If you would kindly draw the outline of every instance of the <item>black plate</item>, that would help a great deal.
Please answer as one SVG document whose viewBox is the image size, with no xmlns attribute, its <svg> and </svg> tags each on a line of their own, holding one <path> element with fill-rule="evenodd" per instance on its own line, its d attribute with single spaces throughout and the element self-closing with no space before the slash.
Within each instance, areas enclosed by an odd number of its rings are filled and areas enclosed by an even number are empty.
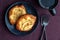
<svg viewBox="0 0 60 40">
<path fill-rule="evenodd" d="M 34 31 L 35 27 L 36 28 L 38 24 L 38 15 L 35 9 L 31 4 L 32 3 L 22 2 L 17 2 L 13 4 L 9 6 L 9 7 L 6 12 L 5 17 L 5 21 L 6 25 L 10 32 L 16 35 L 20 35 L 23 36 L 28 34 Z M 32 30 L 31 30 L 27 32 L 21 32 L 15 29 L 15 25 L 11 25 L 8 18 L 8 13 L 11 8 L 17 5 L 21 5 L 22 4 L 26 7 L 27 13 L 31 14 L 36 16 L 37 18 L 36 22 L 33 27 Z"/>
</svg>

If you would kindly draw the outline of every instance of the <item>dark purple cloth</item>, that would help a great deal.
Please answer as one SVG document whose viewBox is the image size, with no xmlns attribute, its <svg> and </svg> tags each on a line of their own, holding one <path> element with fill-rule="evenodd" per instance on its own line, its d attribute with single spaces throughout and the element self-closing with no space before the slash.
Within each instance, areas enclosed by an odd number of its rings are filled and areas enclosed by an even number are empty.
<svg viewBox="0 0 60 40">
<path fill-rule="evenodd" d="M 48 10 L 43 9 L 39 5 L 37 0 L 0 0 L 0 40 L 38 40 L 40 35 L 40 32 L 41 32 L 41 26 L 40 23 L 38 24 L 37 28 L 32 33 L 25 36 L 17 36 L 12 34 L 10 31 L 7 29 L 7 27 L 6 28 L 5 21 L 4 21 L 5 19 L 4 19 L 5 12 L 7 8 L 11 4 L 15 2 L 18 2 L 18 1 L 21 2 L 21 1 L 31 2 L 33 6 L 36 8 L 37 12 L 39 15 L 42 15 L 42 14 L 48 14 L 48 15 L 51 15 Z M 46 32 L 47 33 L 47 40 L 60 40 L 60 0 L 58 0 L 59 2 L 58 2 L 58 5 L 56 6 L 56 11 L 57 11 L 57 13 L 56 16 L 52 16 L 50 17 L 49 24 L 46 29 L 47 31 Z M 40 22 L 40 21 L 39 22 Z"/>
</svg>

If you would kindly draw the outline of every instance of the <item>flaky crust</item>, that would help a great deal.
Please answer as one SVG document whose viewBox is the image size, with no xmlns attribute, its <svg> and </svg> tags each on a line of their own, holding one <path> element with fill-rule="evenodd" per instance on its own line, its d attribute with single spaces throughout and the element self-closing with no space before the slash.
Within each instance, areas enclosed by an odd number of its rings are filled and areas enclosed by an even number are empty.
<svg viewBox="0 0 60 40">
<path fill-rule="evenodd" d="M 24 6 L 25 5 L 17 5 L 13 7 L 9 10 L 9 20 L 12 25 L 14 25 L 19 17 L 22 15 L 26 14 L 26 10 Z"/>
<path fill-rule="evenodd" d="M 20 31 L 27 31 L 31 30 L 36 20 L 36 16 L 34 16 L 30 14 L 26 14 L 22 16 L 18 19 L 16 26 L 16 29 Z"/>
</svg>

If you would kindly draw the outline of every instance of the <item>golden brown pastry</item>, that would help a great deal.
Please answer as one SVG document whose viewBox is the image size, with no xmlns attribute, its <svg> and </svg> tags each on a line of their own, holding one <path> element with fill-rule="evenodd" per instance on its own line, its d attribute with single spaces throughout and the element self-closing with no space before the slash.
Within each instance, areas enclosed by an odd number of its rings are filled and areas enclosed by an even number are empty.
<svg viewBox="0 0 60 40">
<path fill-rule="evenodd" d="M 20 31 L 27 31 L 31 30 L 36 20 L 36 16 L 34 16 L 30 14 L 26 14 L 22 16 L 17 20 L 16 29 Z"/>
<path fill-rule="evenodd" d="M 22 15 L 26 14 L 26 10 L 24 6 L 25 5 L 18 5 L 14 6 L 14 7 L 10 9 L 9 14 L 9 20 L 12 25 L 14 25 L 19 17 Z"/>
</svg>

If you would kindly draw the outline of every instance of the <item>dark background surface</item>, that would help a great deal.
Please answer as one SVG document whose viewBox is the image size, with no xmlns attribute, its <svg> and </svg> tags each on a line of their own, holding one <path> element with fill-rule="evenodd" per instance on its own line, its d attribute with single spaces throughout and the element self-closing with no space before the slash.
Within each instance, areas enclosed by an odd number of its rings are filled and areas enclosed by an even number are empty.
<svg viewBox="0 0 60 40">
<path fill-rule="evenodd" d="M 21 2 L 21 1 L 25 1 L 25 2 L 31 2 L 33 6 L 36 8 L 37 12 L 39 15 L 46 14 L 50 15 L 51 17 L 50 17 L 50 20 L 49 20 L 50 23 L 49 23 L 49 25 L 47 26 L 46 30 L 47 30 L 47 40 L 60 40 L 60 0 L 58 0 L 59 1 L 57 6 L 56 6 L 56 11 L 57 11 L 57 13 L 56 16 L 51 16 L 51 15 L 48 10 L 43 9 L 39 5 L 37 0 L 0 0 L 0 40 L 38 40 L 41 32 L 41 26 L 40 23 L 38 24 L 37 28 L 30 34 L 25 36 L 17 36 L 12 34 L 11 32 L 10 33 L 6 26 L 4 21 L 4 15 L 5 15 L 5 12 L 8 6 L 9 7 L 9 5 L 16 2 L 18 2 L 18 1 Z M 41 22 L 39 21 L 39 22 Z"/>
</svg>

